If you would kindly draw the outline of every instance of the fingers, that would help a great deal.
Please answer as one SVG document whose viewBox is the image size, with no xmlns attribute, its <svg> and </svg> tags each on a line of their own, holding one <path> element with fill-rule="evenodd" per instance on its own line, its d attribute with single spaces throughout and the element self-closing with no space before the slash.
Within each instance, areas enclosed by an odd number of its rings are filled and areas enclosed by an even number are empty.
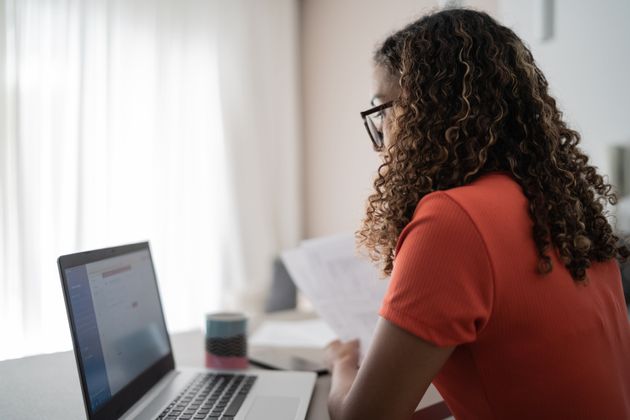
<svg viewBox="0 0 630 420">
<path fill-rule="evenodd" d="M 334 372 L 334 366 L 341 364 L 348 364 L 354 366 L 358 366 L 358 362 L 360 342 L 358 339 L 355 339 L 343 342 L 339 340 L 335 340 L 331 342 L 326 346 L 324 360 L 327 367 L 330 372 Z"/>
<path fill-rule="evenodd" d="M 326 347 L 329 348 L 336 347 L 342 344 L 342 342 L 338 339 L 333 341 L 332 341 L 327 344 Z"/>
<path fill-rule="evenodd" d="M 354 353 L 359 351 L 360 343 L 359 339 L 354 339 L 344 342 L 339 340 L 335 340 L 329 343 L 324 349 L 328 354 L 338 356 L 343 355 L 349 353 Z"/>
</svg>

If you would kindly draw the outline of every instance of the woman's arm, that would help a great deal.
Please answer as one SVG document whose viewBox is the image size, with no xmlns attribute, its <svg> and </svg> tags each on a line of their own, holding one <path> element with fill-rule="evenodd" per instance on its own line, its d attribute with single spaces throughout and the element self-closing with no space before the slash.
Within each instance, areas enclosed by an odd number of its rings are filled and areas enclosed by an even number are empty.
<svg viewBox="0 0 630 420">
<path fill-rule="evenodd" d="M 360 369 L 357 367 L 358 359 L 358 345 L 357 341 L 344 344 L 335 341 L 327 348 L 327 355 L 332 373 L 332 384 L 328 403 L 331 420 L 364 419 L 409 419 L 432 380 L 450 356 L 454 347 L 441 348 L 425 341 L 381 318 L 378 323 L 372 344 Z"/>
</svg>

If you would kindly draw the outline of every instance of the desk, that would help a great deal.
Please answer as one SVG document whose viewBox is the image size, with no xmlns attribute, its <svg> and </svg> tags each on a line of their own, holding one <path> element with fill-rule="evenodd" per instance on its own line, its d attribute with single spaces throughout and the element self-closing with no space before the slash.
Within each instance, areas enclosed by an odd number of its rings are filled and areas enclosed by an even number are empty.
<svg viewBox="0 0 630 420">
<path fill-rule="evenodd" d="M 15 420 L 56 419 L 73 420 L 85 419 L 81 390 L 74 355 L 68 351 L 0 362 L 0 419 Z M 204 339 L 202 331 L 191 331 L 171 335 L 176 366 L 204 366 Z M 329 420 L 327 409 L 327 397 L 330 386 L 330 375 L 318 376 L 306 420 Z M 413 419 L 431 420 L 444 419 L 444 406 L 439 395 L 432 387 L 420 405 L 426 408 Z M 299 355 L 316 359 L 321 357 L 321 350 L 309 348 L 285 349 Z"/>
</svg>

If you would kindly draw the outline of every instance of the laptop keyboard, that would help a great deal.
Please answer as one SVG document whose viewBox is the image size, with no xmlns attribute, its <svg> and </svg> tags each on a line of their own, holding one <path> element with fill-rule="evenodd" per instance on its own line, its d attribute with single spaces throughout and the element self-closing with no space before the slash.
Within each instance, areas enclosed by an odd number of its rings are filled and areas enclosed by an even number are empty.
<svg viewBox="0 0 630 420">
<path fill-rule="evenodd" d="M 191 419 L 198 420 L 205 419 L 214 420 L 233 419 L 247 396 L 256 379 L 257 376 L 232 374 L 199 373 L 191 382 L 156 419 L 162 420 L 167 419 Z"/>
</svg>

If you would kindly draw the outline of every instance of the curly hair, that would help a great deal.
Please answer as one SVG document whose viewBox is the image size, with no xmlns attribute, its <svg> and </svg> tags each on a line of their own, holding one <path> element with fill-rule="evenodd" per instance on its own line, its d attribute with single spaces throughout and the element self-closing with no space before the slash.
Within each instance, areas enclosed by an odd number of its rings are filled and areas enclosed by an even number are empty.
<svg viewBox="0 0 630 420">
<path fill-rule="evenodd" d="M 605 203 L 616 204 L 616 197 L 611 187 L 588 161 L 588 157 L 578 148 L 580 135 L 565 123 L 553 97 L 548 93 L 548 82 L 536 64 L 530 51 L 513 31 L 499 24 L 485 13 L 463 9 L 448 9 L 425 16 L 387 38 L 375 53 L 374 61 L 399 81 L 401 94 L 394 102 L 390 120 L 390 141 L 383 153 L 383 159 L 374 181 L 374 192 L 369 196 L 363 225 L 356 234 L 358 245 L 367 248 L 370 258 L 380 264 L 383 274 L 391 274 L 397 240 L 402 230 L 409 222 L 420 199 L 430 192 L 462 186 L 489 172 L 502 171 L 509 173 L 520 184 L 529 204 L 529 214 L 533 222 L 532 232 L 539 259 L 537 269 L 542 275 L 552 271 L 552 261 L 548 254 L 552 246 L 575 281 L 587 281 L 586 270 L 593 261 L 605 261 L 615 257 L 626 259 L 630 253 L 626 246 L 620 245 L 606 217 Z"/>
</svg>

